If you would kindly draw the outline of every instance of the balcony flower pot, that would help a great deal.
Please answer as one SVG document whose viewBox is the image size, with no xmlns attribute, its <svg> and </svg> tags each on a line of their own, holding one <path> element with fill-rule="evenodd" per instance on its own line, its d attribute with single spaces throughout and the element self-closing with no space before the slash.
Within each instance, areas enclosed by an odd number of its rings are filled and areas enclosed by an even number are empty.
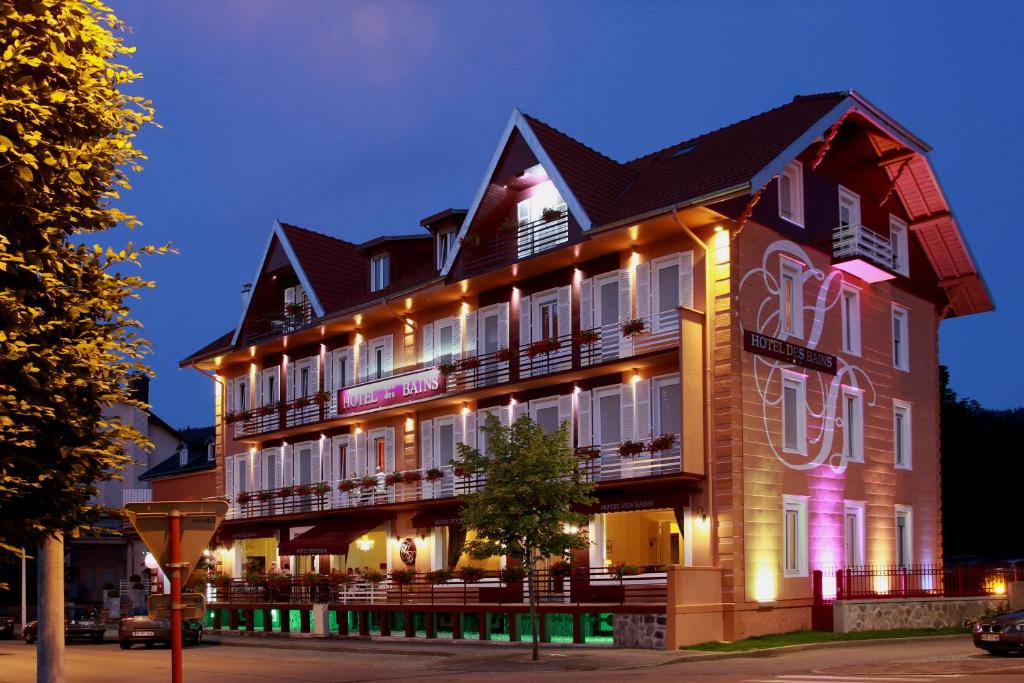
<svg viewBox="0 0 1024 683">
<path fill-rule="evenodd" d="M 290 497 L 296 494 L 294 490 L 291 486 L 285 486 L 278 490 L 277 495 L 282 499 Z"/>
<path fill-rule="evenodd" d="M 438 365 L 438 370 L 443 376 L 447 377 L 454 373 L 458 368 L 457 363 L 453 362 L 446 362 Z"/>
<path fill-rule="evenodd" d="M 639 335 L 646 331 L 646 321 L 642 319 L 638 318 L 625 321 L 619 326 L 623 337 L 631 338 Z"/>
<path fill-rule="evenodd" d="M 581 460 L 588 461 L 592 461 L 598 459 L 601 453 L 599 448 L 590 446 L 592 447 L 582 447 L 577 449 L 576 452 L 577 457 Z"/>
<path fill-rule="evenodd" d="M 328 585 L 335 587 L 346 587 L 352 584 L 355 580 L 353 575 L 336 569 L 331 569 L 327 578 L 328 580 Z"/>
<path fill-rule="evenodd" d="M 386 486 L 395 486 L 403 482 L 403 477 L 402 473 L 398 472 L 393 472 L 386 475 L 384 482 Z"/>
<path fill-rule="evenodd" d="M 500 571 L 500 578 L 504 583 L 509 584 L 521 583 L 526 576 L 526 571 L 524 567 L 516 565 L 514 566 L 507 566 Z"/>
<path fill-rule="evenodd" d="M 516 217 L 509 216 L 498 225 L 497 232 L 503 235 L 513 235 L 517 234 L 521 226 L 519 221 Z"/>
<path fill-rule="evenodd" d="M 327 404 L 330 400 L 330 393 L 323 391 L 319 391 L 313 398 L 314 402 L 321 406 Z"/>
<path fill-rule="evenodd" d="M 652 439 L 648 446 L 649 452 L 653 454 L 665 450 L 671 449 L 675 443 L 675 435 L 671 434 L 663 434 Z"/>
<path fill-rule="evenodd" d="M 360 488 L 364 490 L 368 490 L 375 489 L 378 483 L 377 478 L 373 476 L 365 476 L 360 480 L 359 484 Z"/>
<path fill-rule="evenodd" d="M 270 501 L 273 497 L 273 492 L 269 491 L 262 491 L 257 494 L 258 501 L 262 502 L 266 502 Z"/>
<path fill-rule="evenodd" d="M 297 399 L 293 402 L 293 407 L 297 409 L 301 409 L 307 407 L 312 404 L 312 398 L 308 397 L 305 397 Z"/>
<path fill-rule="evenodd" d="M 454 578 L 454 573 L 451 569 L 444 568 L 432 571 L 427 574 L 427 579 L 430 584 L 435 585 L 443 584 Z"/>
<path fill-rule="evenodd" d="M 404 586 L 411 584 L 415 580 L 416 574 L 415 570 L 409 569 L 394 569 L 389 574 L 390 580 L 397 585 Z"/>
<path fill-rule="evenodd" d="M 618 455 L 623 458 L 631 458 L 643 453 L 646 449 L 643 443 L 644 442 L 628 440 L 621 443 L 618 449 Z"/>
<path fill-rule="evenodd" d="M 559 209 L 553 208 L 544 208 L 541 214 L 542 219 L 547 222 L 558 220 L 564 216 L 564 211 Z"/>
<path fill-rule="evenodd" d="M 432 467 L 426 471 L 425 475 L 427 482 L 435 482 L 440 480 L 445 476 L 442 470 L 436 467 Z"/>
<path fill-rule="evenodd" d="M 257 572 L 253 571 L 248 571 L 245 575 L 244 579 L 246 584 L 251 587 L 260 587 L 265 585 L 266 580 L 264 576 Z"/>
<path fill-rule="evenodd" d="M 297 497 L 304 497 L 310 495 L 311 490 L 309 486 L 304 484 L 299 484 L 294 487 L 294 495 Z"/>
<path fill-rule="evenodd" d="M 454 476 L 460 477 L 465 476 L 466 472 L 462 466 L 453 466 L 452 471 Z"/>
<path fill-rule="evenodd" d="M 373 569 L 362 572 L 363 579 L 369 583 L 375 586 L 383 582 L 386 577 L 381 571 Z"/>
<path fill-rule="evenodd" d="M 338 484 L 338 490 L 345 493 L 349 492 L 353 490 L 357 487 L 357 483 L 353 480 L 344 480 Z"/>
<path fill-rule="evenodd" d="M 277 410 L 277 404 L 270 404 L 258 408 L 256 412 L 257 416 L 262 417 L 267 417 L 273 415 Z"/>
<path fill-rule="evenodd" d="M 485 576 L 485 569 L 475 566 L 467 565 L 457 569 L 455 573 L 456 576 L 465 583 L 473 583 L 479 581 Z"/>
<path fill-rule="evenodd" d="M 563 560 L 558 560 L 551 565 L 549 570 L 552 577 L 556 579 L 564 579 L 570 575 L 572 568 L 571 564 Z"/>
<path fill-rule="evenodd" d="M 537 341 L 530 344 L 527 348 L 527 356 L 532 358 L 545 353 L 550 353 L 561 348 L 561 343 L 558 339 L 552 338 Z"/>
<path fill-rule="evenodd" d="M 496 360 L 500 362 L 507 362 L 511 360 L 512 356 L 512 350 L 509 348 L 499 348 L 494 354 Z"/>
<path fill-rule="evenodd" d="M 641 574 L 641 568 L 638 566 L 622 562 L 616 562 L 609 567 L 610 572 L 620 579 L 625 576 L 635 576 Z"/>
<path fill-rule="evenodd" d="M 324 482 L 320 482 L 312 486 L 312 493 L 320 497 L 325 496 L 330 490 L 330 485 Z"/>
<path fill-rule="evenodd" d="M 251 495 L 247 492 L 243 492 L 238 494 L 236 498 L 236 502 L 240 505 L 244 505 L 248 504 L 251 500 Z"/>
<path fill-rule="evenodd" d="M 422 473 L 416 470 L 415 470 L 402 473 L 402 483 L 407 484 L 414 484 L 422 480 L 423 476 Z"/>
<path fill-rule="evenodd" d="M 582 330 L 578 335 L 578 344 L 585 346 L 590 346 L 596 344 L 600 339 L 600 334 L 598 330 L 594 329 L 588 329 L 586 330 Z"/>
<path fill-rule="evenodd" d="M 467 371 L 475 369 L 480 367 L 481 363 L 480 359 L 474 356 L 472 357 L 465 358 L 459 361 L 458 366 L 460 370 Z"/>
</svg>

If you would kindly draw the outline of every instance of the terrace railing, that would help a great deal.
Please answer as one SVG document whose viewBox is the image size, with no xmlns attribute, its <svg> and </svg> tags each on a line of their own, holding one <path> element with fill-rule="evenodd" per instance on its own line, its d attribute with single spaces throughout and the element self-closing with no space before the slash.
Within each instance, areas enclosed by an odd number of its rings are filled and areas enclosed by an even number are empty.
<svg viewBox="0 0 1024 683">
<path fill-rule="evenodd" d="M 1024 570 L 1015 565 L 1000 564 L 968 565 L 912 564 L 907 566 L 891 565 L 878 565 L 856 566 L 823 571 L 826 598 L 834 594 L 836 600 L 851 599 L 855 600 L 927 597 L 959 597 L 997 595 L 1005 595 L 1009 581 L 1024 579 Z"/>
<path fill-rule="evenodd" d="M 567 211 L 563 210 L 558 218 L 541 219 L 509 228 L 502 226 L 497 228 L 492 234 L 482 237 L 476 235 L 473 240 L 463 245 L 464 257 L 464 269 L 467 276 L 481 273 L 508 265 L 553 248 L 568 241 L 569 236 Z"/>
<path fill-rule="evenodd" d="M 849 224 L 836 227 L 833 231 L 833 258 L 837 260 L 845 260 L 855 258 L 865 258 L 884 268 L 891 269 L 893 265 L 892 247 L 890 240 L 860 224 Z"/>
</svg>

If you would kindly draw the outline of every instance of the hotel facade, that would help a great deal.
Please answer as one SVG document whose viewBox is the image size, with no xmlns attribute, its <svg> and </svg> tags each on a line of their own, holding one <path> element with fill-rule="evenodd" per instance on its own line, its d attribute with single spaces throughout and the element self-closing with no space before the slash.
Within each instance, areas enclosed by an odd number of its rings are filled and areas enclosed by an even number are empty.
<svg viewBox="0 0 1024 683">
<path fill-rule="evenodd" d="M 566 421 L 582 467 L 596 486 L 587 549 L 573 554 L 572 565 L 591 587 L 623 563 L 639 568 L 636 580 L 664 591 L 645 594 L 643 611 L 667 614 L 670 645 L 810 627 L 814 570 L 824 572 L 823 594 L 835 593 L 834 571 L 848 566 L 941 564 L 938 333 L 942 319 L 992 310 L 992 301 L 927 157 L 931 148 L 856 92 L 800 96 L 775 109 L 622 164 L 527 115 L 513 112 L 468 210 L 445 210 L 423 220 L 416 234 L 382 236 L 360 245 L 281 222 L 274 224 L 235 328 L 181 362 L 214 379 L 216 486 L 232 505 L 215 553 L 222 573 L 241 578 L 248 572 L 318 573 L 405 569 L 424 573 L 471 564 L 498 572 L 504 559 L 471 560 L 461 551 L 473 533 L 460 526 L 459 497 L 485 484 L 451 466 L 460 443 L 487 451 L 480 429 L 490 414 L 506 425 L 525 414 L 551 431 Z M 628 589 L 606 612 L 630 612 Z M 584 602 L 601 603 L 603 593 L 593 590 Z"/>
</svg>

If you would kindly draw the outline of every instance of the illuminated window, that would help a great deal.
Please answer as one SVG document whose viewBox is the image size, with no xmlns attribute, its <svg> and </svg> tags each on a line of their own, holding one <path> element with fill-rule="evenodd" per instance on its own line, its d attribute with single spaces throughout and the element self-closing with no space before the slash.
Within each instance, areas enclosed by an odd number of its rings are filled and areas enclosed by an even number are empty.
<svg viewBox="0 0 1024 683">
<path fill-rule="evenodd" d="M 843 560 L 846 567 L 864 566 L 864 541 L 865 537 L 864 522 L 864 503 L 859 501 L 844 501 L 844 553 Z"/>
<path fill-rule="evenodd" d="M 859 226 L 861 221 L 860 208 L 860 200 L 858 195 L 841 186 L 839 188 L 839 223 L 841 227 L 852 226 Z"/>
<path fill-rule="evenodd" d="M 909 277 L 908 227 L 905 222 L 895 217 L 890 215 L 889 225 L 890 229 L 890 238 L 892 253 L 892 269 L 896 272 Z"/>
<path fill-rule="evenodd" d="M 782 218 L 801 227 L 804 227 L 802 164 L 798 161 L 793 161 L 786 166 L 779 178 L 779 213 Z"/>
<path fill-rule="evenodd" d="M 793 336 L 799 338 L 803 337 L 802 270 L 800 265 L 793 261 L 783 258 L 781 262 L 779 295 L 780 299 L 780 323 L 781 337 Z"/>
<path fill-rule="evenodd" d="M 782 379 L 782 433 L 783 451 L 806 455 L 807 450 L 806 433 L 806 380 L 805 376 L 784 369 Z"/>
<path fill-rule="evenodd" d="M 864 458 L 863 447 L 863 435 L 864 431 L 863 418 L 863 404 L 861 392 L 850 388 L 844 388 L 842 396 L 843 440 L 843 452 L 847 459 L 854 462 L 863 462 Z"/>
<path fill-rule="evenodd" d="M 374 439 L 374 446 L 377 471 L 384 471 L 386 466 L 386 442 L 384 437 Z"/>
<path fill-rule="evenodd" d="M 913 517 L 912 508 L 900 505 L 895 505 L 895 539 L 896 559 L 898 567 L 909 567 L 913 562 Z"/>
<path fill-rule="evenodd" d="M 378 291 L 388 286 L 390 282 L 390 261 L 389 254 L 385 253 L 374 256 L 371 260 L 371 291 Z"/>
<path fill-rule="evenodd" d="M 909 338 L 908 327 L 909 313 L 906 309 L 894 304 L 892 308 L 892 360 L 894 368 L 909 371 Z"/>
<path fill-rule="evenodd" d="M 593 393 L 594 401 L 594 412 L 592 428 L 593 432 L 593 442 L 598 445 L 618 445 L 622 439 L 621 418 L 622 414 L 621 403 L 621 385 L 616 385 L 595 389 Z"/>
<path fill-rule="evenodd" d="M 844 284 L 842 288 L 841 307 L 842 329 L 842 346 L 844 352 L 859 356 L 861 352 L 860 294 L 859 290 L 851 286 Z"/>
<path fill-rule="evenodd" d="M 808 575 L 807 531 L 807 500 L 806 496 L 784 495 L 783 500 L 782 548 L 784 576 L 789 577 L 804 577 Z"/>
<path fill-rule="evenodd" d="M 452 417 L 438 418 L 434 420 L 435 431 L 434 456 L 434 465 L 437 467 L 444 467 L 450 464 L 455 455 L 455 436 L 454 423 L 456 418 Z"/>
<path fill-rule="evenodd" d="M 553 339 L 558 337 L 558 320 L 557 303 L 555 299 L 538 303 L 538 321 L 539 325 L 538 332 L 538 340 L 549 339 Z"/>
<path fill-rule="evenodd" d="M 911 406 L 905 402 L 894 400 L 893 405 L 893 432 L 894 466 L 899 469 L 912 469 Z"/>
</svg>

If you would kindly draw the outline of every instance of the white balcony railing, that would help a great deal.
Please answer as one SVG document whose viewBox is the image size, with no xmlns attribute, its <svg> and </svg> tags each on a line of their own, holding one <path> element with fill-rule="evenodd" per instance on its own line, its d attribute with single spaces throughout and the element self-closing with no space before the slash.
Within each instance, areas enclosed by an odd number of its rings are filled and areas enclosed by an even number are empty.
<svg viewBox="0 0 1024 683">
<path fill-rule="evenodd" d="M 890 240 L 860 224 L 839 225 L 833 232 L 833 259 L 840 260 L 865 258 L 887 269 L 892 269 L 893 265 L 892 247 Z"/>
<path fill-rule="evenodd" d="M 129 503 L 151 502 L 152 498 L 152 491 L 148 488 L 135 488 L 131 489 L 125 489 L 122 493 L 122 505 L 126 505 Z"/>
</svg>

